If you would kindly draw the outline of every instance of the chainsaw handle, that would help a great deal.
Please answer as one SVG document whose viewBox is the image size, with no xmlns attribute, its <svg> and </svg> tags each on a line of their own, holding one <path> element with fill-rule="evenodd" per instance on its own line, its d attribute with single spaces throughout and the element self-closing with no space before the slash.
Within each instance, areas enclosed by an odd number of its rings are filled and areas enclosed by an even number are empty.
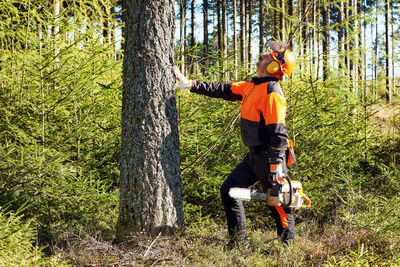
<svg viewBox="0 0 400 267">
<path fill-rule="evenodd" d="M 301 196 L 307 203 L 307 205 L 302 205 L 302 207 L 311 207 L 311 202 L 309 198 L 308 198 L 303 192 Z"/>
</svg>

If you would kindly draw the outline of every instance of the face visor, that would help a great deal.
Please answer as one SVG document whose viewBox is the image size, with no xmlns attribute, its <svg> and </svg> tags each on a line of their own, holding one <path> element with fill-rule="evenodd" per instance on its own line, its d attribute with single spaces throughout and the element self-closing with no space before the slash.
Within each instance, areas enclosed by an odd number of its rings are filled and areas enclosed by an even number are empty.
<svg viewBox="0 0 400 267">
<path fill-rule="evenodd" d="M 270 41 L 269 46 L 269 50 L 270 54 L 275 61 L 279 63 L 279 68 L 283 74 L 287 76 L 290 75 L 294 67 L 294 63 L 295 61 L 293 53 L 289 50 L 288 51 L 288 46 L 286 43 L 275 41 Z"/>
</svg>

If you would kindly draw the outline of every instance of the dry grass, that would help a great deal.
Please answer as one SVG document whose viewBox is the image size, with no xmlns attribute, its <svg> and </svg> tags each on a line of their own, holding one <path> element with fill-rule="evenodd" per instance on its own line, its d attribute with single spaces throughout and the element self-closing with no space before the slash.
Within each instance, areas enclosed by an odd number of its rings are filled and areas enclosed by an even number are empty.
<svg viewBox="0 0 400 267">
<path fill-rule="evenodd" d="M 54 253 L 76 266 L 369 266 L 373 265 L 386 266 L 400 266 L 399 238 L 395 236 L 384 236 L 363 230 L 353 229 L 349 226 L 330 225 L 318 230 L 317 225 L 299 225 L 296 243 L 291 247 L 285 250 L 275 237 L 275 231 L 271 229 L 261 230 L 249 230 L 250 245 L 246 247 L 240 247 L 230 250 L 225 247 L 227 241 L 225 227 L 210 223 L 195 227 L 188 227 L 185 231 L 174 236 L 149 236 L 144 233 L 139 233 L 128 238 L 123 244 L 113 245 L 111 241 L 104 241 L 89 235 L 64 236 L 63 246 L 54 246 Z"/>
</svg>

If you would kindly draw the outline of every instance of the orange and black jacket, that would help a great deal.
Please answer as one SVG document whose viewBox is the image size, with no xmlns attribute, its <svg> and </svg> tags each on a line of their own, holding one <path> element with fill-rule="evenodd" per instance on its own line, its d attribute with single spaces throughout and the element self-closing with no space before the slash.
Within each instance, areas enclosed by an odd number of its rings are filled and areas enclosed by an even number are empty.
<svg viewBox="0 0 400 267">
<path fill-rule="evenodd" d="M 227 83 L 213 82 L 203 82 L 193 81 L 191 92 L 232 101 L 241 101 L 241 133 L 242 139 L 245 145 L 251 148 L 265 146 L 269 148 L 271 161 L 272 164 L 280 163 L 284 161 L 285 153 L 288 137 L 285 124 L 286 106 L 286 102 L 277 78 L 263 77 L 261 78 L 254 78 L 248 82 Z"/>
</svg>

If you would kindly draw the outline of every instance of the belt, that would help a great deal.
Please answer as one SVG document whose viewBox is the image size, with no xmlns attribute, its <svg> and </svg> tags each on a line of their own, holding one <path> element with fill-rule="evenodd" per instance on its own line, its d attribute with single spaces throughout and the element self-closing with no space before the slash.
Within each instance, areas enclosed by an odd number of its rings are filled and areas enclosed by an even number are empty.
<svg viewBox="0 0 400 267">
<path fill-rule="evenodd" d="M 249 147 L 250 152 L 254 154 L 258 154 L 265 153 L 269 150 L 268 149 L 267 145 L 257 145 L 259 146 Z"/>
</svg>

